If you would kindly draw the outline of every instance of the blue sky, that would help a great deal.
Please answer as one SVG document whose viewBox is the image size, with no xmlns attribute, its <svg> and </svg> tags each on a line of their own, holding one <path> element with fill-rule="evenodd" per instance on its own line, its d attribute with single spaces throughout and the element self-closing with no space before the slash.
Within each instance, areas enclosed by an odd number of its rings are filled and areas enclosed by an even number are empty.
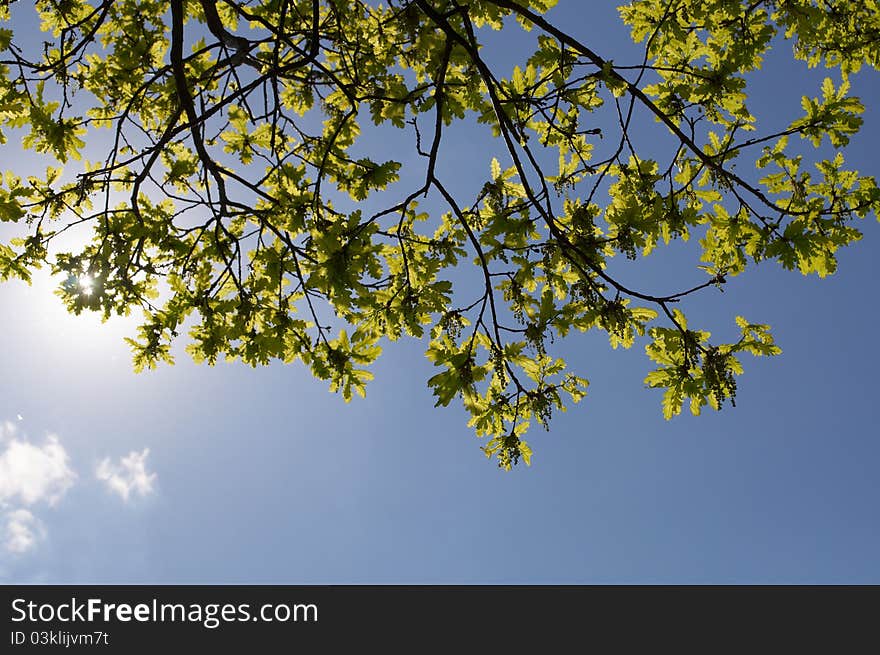
<svg viewBox="0 0 880 655">
<path fill-rule="evenodd" d="M 825 281 L 787 272 L 770 262 L 731 281 L 724 294 L 707 292 L 684 305 L 692 324 L 725 334 L 737 314 L 771 325 L 784 354 L 774 359 L 746 359 L 735 408 L 663 421 L 659 394 L 641 383 L 650 366 L 639 343 L 630 351 L 613 351 L 591 334 L 565 340 L 556 351 L 592 381 L 586 400 L 555 418 L 550 433 L 532 432 L 533 465 L 505 473 L 485 459 L 459 408 L 435 409 L 425 380 L 436 372 L 423 355 L 425 343 L 402 341 L 385 348 L 366 396 L 347 405 L 299 365 L 253 369 L 237 364 L 195 365 L 181 354 L 175 366 L 134 375 L 123 339 L 133 322 L 68 316 L 46 281 L 0 284 L 0 509 L 4 542 L 0 549 L 0 581 L 20 583 L 745 583 L 753 582 L 880 583 L 880 544 L 876 378 L 880 363 L 875 344 L 880 228 L 873 216 L 861 223 L 866 238 L 840 255 L 840 271 Z M 755 79 L 750 109 L 769 124 L 796 116 L 801 94 L 816 95 L 825 71 L 807 71 L 783 50 L 768 58 L 766 75 Z M 629 51 L 611 3 L 563 2 L 549 15 L 604 55 L 623 62 Z M 880 141 L 880 88 L 876 71 L 864 71 L 853 83 L 867 107 L 862 135 L 846 152 L 847 161 L 864 173 L 877 172 L 874 149 Z M 464 187 L 488 171 L 490 155 L 470 126 L 452 137 L 443 173 Z M 643 266 L 624 268 L 635 282 L 697 272 L 689 248 L 675 247 Z M 508 37 L 492 41 L 490 57 L 508 63 L 529 53 Z M 5 166 L 16 145 L 2 145 Z M 649 149 L 650 129 L 638 133 Z M 21 168 L 43 164 L 21 158 Z"/>
</svg>

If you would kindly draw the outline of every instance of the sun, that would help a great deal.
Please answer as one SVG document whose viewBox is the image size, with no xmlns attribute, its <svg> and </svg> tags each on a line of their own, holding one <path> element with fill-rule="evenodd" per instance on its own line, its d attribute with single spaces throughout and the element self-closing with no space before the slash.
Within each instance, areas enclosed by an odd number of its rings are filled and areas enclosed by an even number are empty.
<svg viewBox="0 0 880 655">
<path fill-rule="evenodd" d="M 88 274 L 84 274 L 79 276 L 77 280 L 77 284 L 82 294 L 88 296 L 92 294 L 94 281 L 92 277 Z"/>
<path fill-rule="evenodd" d="M 140 316 L 135 311 L 129 316 L 112 316 L 105 321 L 102 312 L 89 309 L 87 300 L 83 311 L 78 316 L 68 310 L 58 292 L 63 288 L 69 293 L 79 293 L 84 301 L 100 294 L 99 281 L 91 274 L 52 275 L 47 269 L 34 272 L 29 284 L 22 281 L 11 280 L 3 284 L 0 290 L 0 306 L 5 310 L 15 309 L 19 322 L 28 328 L 19 334 L 22 347 L 39 348 L 42 356 L 52 357 L 58 362 L 77 357 L 77 353 L 86 352 L 111 353 L 126 361 L 131 353 L 123 338 L 136 336 Z"/>
</svg>

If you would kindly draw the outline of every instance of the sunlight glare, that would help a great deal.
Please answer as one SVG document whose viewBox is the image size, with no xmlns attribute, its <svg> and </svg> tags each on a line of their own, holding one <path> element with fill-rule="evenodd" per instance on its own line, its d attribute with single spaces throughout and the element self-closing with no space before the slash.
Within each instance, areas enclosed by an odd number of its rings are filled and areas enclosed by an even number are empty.
<svg viewBox="0 0 880 655">
<path fill-rule="evenodd" d="M 78 279 L 78 283 L 82 293 L 85 295 L 90 295 L 92 292 L 93 282 L 92 278 L 88 274 L 84 274 Z"/>
</svg>

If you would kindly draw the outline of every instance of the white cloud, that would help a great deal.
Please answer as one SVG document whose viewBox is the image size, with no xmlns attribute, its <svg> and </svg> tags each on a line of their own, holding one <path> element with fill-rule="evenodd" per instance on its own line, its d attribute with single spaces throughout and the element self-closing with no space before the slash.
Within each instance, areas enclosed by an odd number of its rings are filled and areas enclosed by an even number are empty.
<svg viewBox="0 0 880 655">
<path fill-rule="evenodd" d="M 46 533 L 43 523 L 29 511 L 25 509 L 17 509 L 6 513 L 4 517 L 5 523 L 0 530 L 2 534 L 3 545 L 7 551 L 16 554 L 21 554 L 29 550 L 45 539 Z"/>
<path fill-rule="evenodd" d="M 0 423 L 0 442 L 8 438 L 12 438 L 16 434 L 17 428 L 16 424 L 7 420 Z"/>
<path fill-rule="evenodd" d="M 0 453 L 0 505 L 15 500 L 28 506 L 41 501 L 53 504 L 59 500 L 73 483 L 77 475 L 69 468 L 67 453 L 54 435 L 49 435 L 42 446 L 35 445 L 27 441 L 17 438 L 14 430 L 10 431 L 7 426 L 3 431 L 9 442 Z"/>
<path fill-rule="evenodd" d="M 132 451 L 116 463 L 112 462 L 110 458 L 106 458 L 99 463 L 96 469 L 96 475 L 97 479 L 104 481 L 110 491 L 116 493 L 126 502 L 133 493 L 144 497 L 153 492 L 157 475 L 146 470 L 146 459 L 150 451 L 147 447 L 142 452 Z"/>
<path fill-rule="evenodd" d="M 31 506 L 38 503 L 55 504 L 67 491 L 76 479 L 76 473 L 69 467 L 67 452 L 54 435 L 48 436 L 42 445 L 32 443 L 19 435 L 16 424 L 6 420 L 0 426 L 0 510 L 7 510 L 12 503 L 18 507 L 4 512 L 0 525 L 0 548 L 14 554 L 22 554 L 46 538 L 46 530 L 42 521 L 31 512 L 20 506 Z"/>
<path fill-rule="evenodd" d="M 71 467 L 67 451 L 55 435 L 48 435 L 42 443 L 32 442 L 14 421 L 0 420 L 0 565 L 4 552 L 15 557 L 28 552 L 47 538 L 47 530 L 43 521 L 31 511 L 40 504 L 54 506 L 67 492 L 77 479 L 77 475 Z M 100 461 L 95 471 L 96 478 L 105 483 L 108 489 L 126 501 L 135 496 L 144 497 L 154 492 L 157 475 L 148 470 L 146 461 L 150 450 L 146 448 L 141 451 L 134 451 L 116 460 L 106 458 Z M 5 575 L 0 569 L 0 579 Z M 17 415 L 18 422 L 23 419 Z"/>
</svg>

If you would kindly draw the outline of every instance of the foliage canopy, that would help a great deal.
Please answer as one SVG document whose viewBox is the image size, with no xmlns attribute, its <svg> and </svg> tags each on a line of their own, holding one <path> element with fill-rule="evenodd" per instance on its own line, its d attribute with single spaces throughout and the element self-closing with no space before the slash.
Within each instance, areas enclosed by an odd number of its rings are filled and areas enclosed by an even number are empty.
<svg viewBox="0 0 880 655">
<path fill-rule="evenodd" d="M 880 194 L 874 180 L 846 167 L 840 151 L 859 130 L 863 105 L 849 93 L 849 74 L 880 63 L 880 6 L 876 0 L 636 0 L 618 10 L 645 56 L 633 65 L 616 64 L 543 16 L 556 0 L 46 0 L 15 4 L 0 1 L 0 18 L 36 11 L 45 42 L 17 38 L 15 19 L 0 30 L 0 143 L 10 136 L 55 160 L 43 175 L 23 179 L 6 170 L 0 186 L 0 220 L 21 226 L 21 237 L 0 245 L 0 279 L 28 277 L 43 264 L 65 279 L 58 292 L 71 311 L 144 312 L 139 334 L 130 340 L 137 369 L 171 360 L 171 344 L 181 330 L 189 333 L 188 352 L 198 361 L 237 358 L 252 365 L 300 360 L 346 398 L 363 393 L 383 343 L 406 335 L 429 338 L 427 355 L 440 371 L 427 381 L 441 406 L 461 398 L 487 454 L 505 468 L 532 455 L 523 435 L 531 422 L 547 426 L 553 412 L 584 396 L 587 382 L 551 353 L 554 335 L 603 330 L 614 348 L 632 346 L 640 336 L 655 367 L 644 382 L 662 390 L 664 416 L 734 401 L 741 354 L 773 355 L 779 352 L 766 326 L 737 316 L 738 340 L 721 344 L 687 323 L 681 299 L 722 285 L 752 264 L 772 260 L 804 274 L 831 275 L 837 249 L 861 238 L 854 221 L 878 210 Z M 764 128 L 747 108 L 748 82 L 771 46 L 787 48 L 806 65 L 837 69 L 780 127 Z M 703 277 L 659 296 L 622 281 L 615 255 L 638 261 L 662 245 L 697 236 Z M 448 131 L 468 117 L 497 138 L 477 193 L 463 197 L 439 174 Z M 490 64 L 483 44 L 494 29 L 531 47 L 511 71 Z M 392 128 L 411 137 L 411 153 L 364 147 L 361 132 Z M 638 113 L 651 116 L 664 152 L 637 150 L 631 121 Z M 412 188 L 399 189 L 403 157 L 421 164 Z M 88 234 L 75 248 L 53 248 L 53 240 L 75 228 Z"/>
</svg>

